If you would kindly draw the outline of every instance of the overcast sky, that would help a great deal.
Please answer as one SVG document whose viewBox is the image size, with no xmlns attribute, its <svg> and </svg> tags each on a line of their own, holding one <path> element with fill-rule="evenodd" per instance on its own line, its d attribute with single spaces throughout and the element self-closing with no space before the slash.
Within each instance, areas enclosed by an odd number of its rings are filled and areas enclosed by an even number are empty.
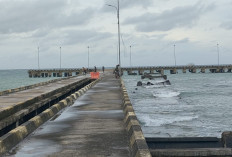
<svg viewBox="0 0 232 157">
<path fill-rule="evenodd" d="M 40 68 L 59 68 L 60 64 L 60 46 L 62 55 L 62 68 L 70 68 L 87 67 L 88 63 L 88 45 L 90 54 L 90 66 L 115 66 L 118 61 L 117 48 L 118 44 L 117 33 L 117 14 L 115 8 L 107 6 L 106 4 L 117 5 L 117 0 L 0 0 L 0 69 L 38 69 L 38 46 L 40 50 Z M 130 47 L 131 45 L 132 65 L 136 66 L 174 65 L 174 43 L 176 46 L 176 61 L 177 65 L 184 65 L 192 63 L 197 65 L 214 64 L 218 64 L 217 42 L 219 45 L 220 64 L 232 64 L 232 0 L 120 0 L 120 18 L 122 43 L 121 48 L 121 56 L 122 66 L 130 66 Z"/>
</svg>

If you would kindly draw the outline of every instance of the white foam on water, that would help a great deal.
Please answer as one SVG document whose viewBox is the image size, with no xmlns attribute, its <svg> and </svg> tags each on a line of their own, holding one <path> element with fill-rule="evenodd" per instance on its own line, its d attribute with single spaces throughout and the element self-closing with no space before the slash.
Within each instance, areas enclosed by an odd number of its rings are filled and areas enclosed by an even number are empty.
<svg viewBox="0 0 232 157">
<path fill-rule="evenodd" d="M 153 88 L 162 88 L 167 86 L 171 86 L 170 85 L 166 85 L 154 84 L 155 85 L 151 85 L 143 86 L 148 89 Z"/>
<path fill-rule="evenodd" d="M 156 97 L 164 98 L 177 97 L 180 95 L 180 92 L 168 90 L 156 90 L 152 92 L 153 96 Z"/>
<path fill-rule="evenodd" d="M 155 118 L 149 115 L 141 115 L 139 119 L 144 125 L 145 127 L 156 126 L 156 127 L 166 125 L 168 124 L 172 124 L 178 122 L 191 121 L 195 119 L 198 119 L 198 116 L 181 116 L 175 117 L 171 116 L 167 117 L 169 116 L 164 116 Z"/>
</svg>

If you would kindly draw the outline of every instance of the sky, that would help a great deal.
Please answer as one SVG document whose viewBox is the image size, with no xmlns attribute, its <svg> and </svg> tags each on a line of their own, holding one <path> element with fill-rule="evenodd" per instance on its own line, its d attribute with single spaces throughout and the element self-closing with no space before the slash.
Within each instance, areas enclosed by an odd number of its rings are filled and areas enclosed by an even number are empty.
<svg viewBox="0 0 232 157">
<path fill-rule="evenodd" d="M 88 66 L 88 53 L 89 55 L 89 67 L 97 66 L 114 67 L 118 62 L 117 9 L 108 5 L 117 6 L 117 0 L 29 0 L 0 0 L 0 69 L 35 69 L 60 68 L 60 51 L 61 53 L 61 68 L 79 68 Z M 174 65 L 176 60 L 176 65 L 186 65 L 190 64 L 201 65 L 205 65 L 218 64 L 218 53 L 219 55 L 219 64 L 231 64 L 232 54 L 232 45 L 231 41 L 232 37 L 232 0 L 120 0 L 120 10 L 121 50 L 120 54 L 122 67 L 135 66 L 155 66 Z"/>
</svg>

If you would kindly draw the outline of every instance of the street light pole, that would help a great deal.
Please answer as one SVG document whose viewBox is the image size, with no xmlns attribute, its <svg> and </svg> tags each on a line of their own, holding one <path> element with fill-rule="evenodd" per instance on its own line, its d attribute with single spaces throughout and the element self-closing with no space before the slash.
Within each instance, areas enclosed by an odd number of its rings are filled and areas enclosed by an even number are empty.
<svg viewBox="0 0 232 157">
<path fill-rule="evenodd" d="M 219 44 L 217 42 L 217 46 L 218 58 L 218 67 L 219 65 Z"/>
<path fill-rule="evenodd" d="M 61 45 L 60 47 L 60 70 L 61 68 Z"/>
<path fill-rule="evenodd" d="M 174 55 L 175 67 L 176 65 L 176 58 L 175 49 L 176 45 L 174 43 Z"/>
<path fill-rule="evenodd" d="M 117 10 L 117 14 L 118 24 L 118 49 L 119 55 L 118 53 L 119 57 L 119 68 L 121 67 L 121 63 L 120 50 L 121 52 L 120 45 L 120 12 L 119 14 L 120 9 L 119 0 L 117 2 L 117 7 L 113 5 L 109 5 L 107 6 L 113 7 Z M 121 75 L 120 69 L 119 71 L 119 74 L 121 77 L 120 73 Z"/>
<path fill-rule="evenodd" d="M 130 67 L 132 65 L 131 62 L 131 45 L 130 48 Z"/>
<path fill-rule="evenodd" d="M 89 46 L 87 47 L 88 49 L 88 70 L 89 68 Z"/>
<path fill-rule="evenodd" d="M 117 11 L 118 17 L 117 15 L 118 19 L 118 36 L 119 50 L 119 66 L 121 69 L 121 63 L 120 50 L 121 52 L 120 47 L 120 22 L 119 18 L 120 20 L 119 11 L 119 0 L 118 0 L 118 4 Z M 119 73 L 120 75 L 120 72 Z"/>
<path fill-rule="evenodd" d="M 40 69 L 40 66 L 39 61 L 40 63 L 39 56 L 39 46 L 38 48 L 38 69 Z"/>
</svg>

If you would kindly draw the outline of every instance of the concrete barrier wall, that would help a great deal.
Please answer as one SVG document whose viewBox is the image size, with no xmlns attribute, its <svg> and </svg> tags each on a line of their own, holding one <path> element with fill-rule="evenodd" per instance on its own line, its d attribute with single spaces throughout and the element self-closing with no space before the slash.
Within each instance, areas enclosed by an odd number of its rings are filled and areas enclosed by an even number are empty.
<svg viewBox="0 0 232 157">
<path fill-rule="evenodd" d="M 123 109 L 125 117 L 124 116 L 124 121 L 130 140 L 130 148 L 132 157 L 151 157 L 151 155 L 147 144 L 144 136 L 139 122 L 134 111 L 133 107 L 131 103 L 126 89 L 124 83 L 122 79 L 121 80 L 121 87 L 123 98 Z"/>
<path fill-rule="evenodd" d="M 17 104 L 16 104 L 13 106 L 7 107 L 0 110 L 0 121 L 1 119 L 0 125 L 0 129 L 1 129 L 8 125 L 17 119 L 19 119 L 23 117 L 26 114 L 42 106 L 52 100 L 62 95 L 60 94 L 64 94 L 63 95 L 75 88 L 81 84 L 90 80 L 90 79 L 85 78 L 85 79 L 80 80 L 64 87 L 61 87 L 54 90 L 45 94 L 43 94 L 37 97 L 35 97 L 24 102 Z M 16 113 L 18 112 L 22 113 L 20 114 Z M 24 112 L 20 112 L 23 110 L 24 110 Z"/>
<path fill-rule="evenodd" d="M 20 126 L 12 130 L 8 133 L 0 138 L 0 156 L 11 149 L 15 146 L 27 136 L 35 130 L 42 124 L 50 119 L 61 110 L 66 107 L 73 104 L 76 99 L 85 93 L 85 92 L 99 81 L 99 79 L 92 82 L 76 92 L 58 103 L 54 105 L 40 114 L 31 119 Z"/>
<path fill-rule="evenodd" d="M 25 90 L 34 88 L 40 86 L 46 85 L 50 83 L 52 83 L 63 80 L 68 79 L 71 77 L 67 77 L 65 78 L 55 79 L 44 82 L 42 82 L 35 84 L 21 87 L 12 89 L 6 90 L 0 92 L 0 96 L 5 95 L 12 93 L 13 93 Z M 77 76 L 72 76 L 75 77 Z"/>
</svg>

